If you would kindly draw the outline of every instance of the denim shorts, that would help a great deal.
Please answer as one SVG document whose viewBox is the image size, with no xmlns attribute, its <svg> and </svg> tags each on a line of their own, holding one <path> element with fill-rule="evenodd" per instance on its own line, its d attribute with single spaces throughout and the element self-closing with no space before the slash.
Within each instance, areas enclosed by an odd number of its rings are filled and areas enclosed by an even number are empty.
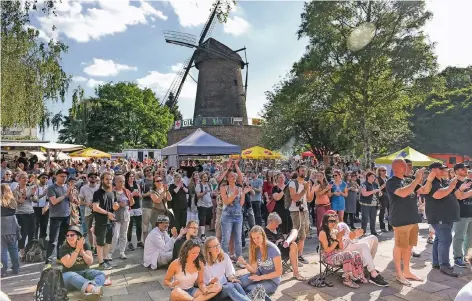
<svg viewBox="0 0 472 301">
<path fill-rule="evenodd" d="M 182 289 L 191 296 L 193 297 L 193 296 L 197 290 L 197 288 L 193 287 L 192 287 L 188 289 Z"/>
</svg>

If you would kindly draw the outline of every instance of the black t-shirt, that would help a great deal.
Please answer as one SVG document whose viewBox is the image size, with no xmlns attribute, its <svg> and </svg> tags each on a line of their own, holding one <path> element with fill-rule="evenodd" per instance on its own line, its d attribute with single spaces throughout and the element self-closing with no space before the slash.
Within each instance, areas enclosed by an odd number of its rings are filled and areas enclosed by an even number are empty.
<svg viewBox="0 0 472 301">
<path fill-rule="evenodd" d="M 173 211 L 183 210 L 187 210 L 188 206 L 187 198 L 186 196 L 187 194 L 181 187 L 177 193 L 175 193 L 175 189 L 178 187 L 174 184 L 169 185 L 169 191 L 172 197 L 171 203 Z M 183 187 L 187 188 L 187 185 L 186 187 L 183 183 Z"/>
<path fill-rule="evenodd" d="M 114 201 L 115 203 L 117 199 L 116 192 L 114 191 L 109 191 L 111 192 L 105 191 L 102 187 L 93 193 L 93 203 L 99 203 L 99 207 L 109 212 L 114 212 L 113 207 Z M 94 212 L 95 220 L 96 224 L 101 225 L 107 224 L 110 222 L 108 217 L 107 214 L 103 214 L 96 212 Z"/>
<path fill-rule="evenodd" d="M 374 201 L 377 201 L 378 199 L 377 194 L 372 194 L 368 196 L 363 196 L 361 193 L 360 198 L 360 203 L 369 204 L 370 204 Z M 367 181 L 366 181 L 362 184 L 362 188 L 365 188 L 367 192 L 375 190 L 379 188 L 377 183 L 376 182 L 370 183 Z"/>
<path fill-rule="evenodd" d="M 397 189 L 405 187 L 409 185 L 407 181 L 401 179 L 395 176 L 394 176 L 386 181 L 386 193 L 388 194 L 390 205 L 390 214 L 389 219 L 390 223 L 393 227 L 397 227 L 414 224 L 421 222 L 421 219 L 418 213 L 416 193 L 413 193 L 404 198 L 396 195 L 395 192 Z M 422 186 L 417 187 L 417 189 Z"/>
<path fill-rule="evenodd" d="M 429 224 L 438 224 L 445 223 L 450 224 L 460 219 L 459 208 L 459 203 L 457 199 L 454 194 L 454 189 L 450 194 L 439 200 L 434 198 L 433 196 L 435 192 L 441 189 L 448 187 L 448 182 L 441 180 L 441 181 L 435 178 L 432 183 L 432 187 L 430 193 L 426 195 L 426 213 L 427 219 Z"/>
<path fill-rule="evenodd" d="M 139 196 L 133 196 L 134 201 L 134 205 L 130 207 L 132 208 L 130 209 L 137 209 L 141 208 L 141 201 Z M 129 186 L 128 182 L 125 186 L 125 188 L 129 190 L 131 193 L 135 190 L 138 190 L 138 186 L 136 182 L 133 182 L 133 186 Z"/>
<path fill-rule="evenodd" d="M 280 231 L 277 230 L 277 233 L 272 232 L 272 231 L 267 228 L 264 228 L 265 234 L 266 232 L 267 239 L 271 242 L 275 244 L 278 240 L 280 240 L 284 241 L 285 239 L 283 235 Z"/>
<path fill-rule="evenodd" d="M 458 200 L 459 204 L 460 212 L 460 217 L 463 218 L 467 218 L 472 217 L 472 198 L 466 198 L 468 199 Z M 461 181 L 459 179 L 456 185 L 456 190 L 458 190 L 459 189 L 461 185 L 465 183 L 465 181 Z"/>
<path fill-rule="evenodd" d="M 174 260 L 178 258 L 179 256 L 180 250 L 182 246 L 185 242 L 187 239 L 185 235 L 175 240 L 172 253 L 172 260 Z M 195 240 L 200 241 L 200 239 L 196 238 L 194 238 Z"/>
<path fill-rule="evenodd" d="M 88 269 L 89 267 L 86 263 L 81 255 L 77 255 L 77 258 L 73 266 L 72 266 L 68 268 L 64 266 L 63 267 L 62 272 L 75 271 L 82 271 Z M 61 258 L 68 254 L 71 255 L 75 250 L 75 248 L 72 248 L 66 241 L 62 246 L 59 251 L 59 258 Z M 91 250 L 90 246 L 87 241 L 84 244 L 84 249 L 85 251 L 89 251 Z"/>
<path fill-rule="evenodd" d="M 274 208 L 274 212 L 281 213 L 285 211 L 286 210 L 284 204 L 284 196 L 281 197 L 283 198 L 277 201 L 276 199 L 276 203 Z M 280 193 L 282 191 L 278 186 L 274 186 L 272 189 L 272 194 L 276 193 Z"/>
</svg>

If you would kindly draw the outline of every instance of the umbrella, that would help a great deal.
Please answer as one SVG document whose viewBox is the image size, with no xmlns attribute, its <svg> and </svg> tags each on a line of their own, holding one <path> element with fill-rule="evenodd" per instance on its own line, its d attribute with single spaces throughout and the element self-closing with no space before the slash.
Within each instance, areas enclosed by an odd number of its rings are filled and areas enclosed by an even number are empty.
<svg viewBox="0 0 472 301">
<path fill-rule="evenodd" d="M 102 151 L 91 148 L 85 148 L 87 149 L 79 150 L 68 155 L 71 157 L 82 157 L 101 158 L 111 158 L 111 155 Z"/>
<path fill-rule="evenodd" d="M 262 160 L 266 159 L 279 159 L 283 156 L 279 153 L 263 148 L 259 146 L 255 146 L 253 147 L 242 151 L 241 157 L 244 159 L 254 159 L 258 160 L 258 159 Z"/>
<path fill-rule="evenodd" d="M 306 151 L 301 154 L 303 158 L 304 157 L 314 157 L 316 156 L 312 153 L 314 152 L 308 151 Z"/>
</svg>

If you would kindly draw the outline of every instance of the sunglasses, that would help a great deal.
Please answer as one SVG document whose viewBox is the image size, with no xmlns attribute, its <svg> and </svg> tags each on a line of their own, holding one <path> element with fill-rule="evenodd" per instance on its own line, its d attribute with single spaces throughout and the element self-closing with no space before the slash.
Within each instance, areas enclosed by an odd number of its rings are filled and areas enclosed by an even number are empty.
<svg viewBox="0 0 472 301">
<path fill-rule="evenodd" d="M 328 220 L 328 223 L 337 223 L 337 221 L 335 220 Z"/>
<path fill-rule="evenodd" d="M 78 235 L 76 234 L 67 234 L 66 237 L 75 237 Z"/>
<path fill-rule="evenodd" d="M 209 249 L 215 249 L 221 246 L 219 245 L 221 244 L 217 244 L 213 246 L 209 246 Z"/>
<path fill-rule="evenodd" d="M 157 180 L 156 178 L 155 182 L 162 182 L 162 180 Z"/>
</svg>

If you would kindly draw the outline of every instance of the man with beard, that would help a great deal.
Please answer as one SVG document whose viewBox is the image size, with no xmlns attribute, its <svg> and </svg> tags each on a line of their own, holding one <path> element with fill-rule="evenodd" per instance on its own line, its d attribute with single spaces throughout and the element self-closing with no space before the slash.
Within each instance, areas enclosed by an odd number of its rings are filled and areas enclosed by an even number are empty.
<svg viewBox="0 0 472 301">
<path fill-rule="evenodd" d="M 177 231 L 175 227 L 171 229 L 172 237 L 170 237 L 168 233 L 169 221 L 170 223 L 169 217 L 160 214 L 157 218 L 156 226 L 149 234 L 145 241 L 144 248 L 143 262 L 144 267 L 151 267 L 151 269 L 156 269 L 161 266 L 167 265 L 171 262 L 174 244 L 178 236 Z M 183 236 L 182 230 L 180 236 Z"/>
<path fill-rule="evenodd" d="M 98 176 L 97 173 L 91 172 L 88 175 L 88 184 L 81 187 L 79 193 L 79 198 L 81 207 L 81 211 L 83 214 L 84 221 L 82 222 L 82 226 L 83 232 L 88 239 L 90 245 L 94 247 L 93 233 L 90 232 L 91 227 L 92 228 L 94 217 L 92 210 L 93 194 L 100 188 L 97 184 L 97 180 Z"/>
<path fill-rule="evenodd" d="M 178 258 L 179 254 L 181 248 L 184 243 L 185 242 L 191 239 L 199 239 L 197 238 L 199 227 L 199 223 L 196 221 L 191 221 L 187 222 L 186 228 L 182 228 L 180 231 L 179 236 L 180 236 L 175 242 L 173 247 L 172 256 L 172 261 Z"/>
<path fill-rule="evenodd" d="M 110 259 L 106 259 L 109 253 L 110 245 L 112 244 L 113 232 L 113 221 L 115 220 L 114 211 L 118 209 L 119 205 L 116 194 L 112 189 L 112 184 L 113 178 L 112 174 L 108 172 L 101 173 L 101 187 L 93 195 L 93 207 L 95 222 L 94 232 L 96 237 L 97 251 L 97 256 L 99 264 L 99 269 L 108 270 L 112 268 L 110 261 Z"/>
<path fill-rule="evenodd" d="M 142 209 L 142 231 L 143 241 L 145 241 L 147 236 L 149 232 L 149 226 L 151 219 L 152 214 L 153 202 L 151 196 L 153 188 L 154 180 L 152 171 L 151 167 L 147 167 L 143 170 L 145 177 L 141 185 L 142 201 L 141 205 Z M 143 242 L 138 242 L 137 247 L 140 248 L 144 248 Z M 155 225 L 151 225 L 152 228 Z"/>
<path fill-rule="evenodd" d="M 458 180 L 456 186 L 455 195 L 459 202 L 460 220 L 454 223 L 453 252 L 455 266 L 463 268 L 467 267 L 466 263 L 464 260 L 464 256 L 469 248 L 470 243 L 472 239 L 472 190 L 470 190 L 470 185 L 472 181 L 467 180 L 467 175 L 469 166 L 462 163 L 458 163 L 454 165 L 454 171 Z M 464 190 L 468 192 L 463 193 L 459 188 L 465 183 L 469 183 L 468 187 Z"/>
<path fill-rule="evenodd" d="M 449 253 L 452 242 L 452 233 L 453 223 L 460 221 L 459 203 L 457 197 L 462 198 L 467 194 L 464 191 L 470 187 L 470 184 L 463 184 L 458 187 L 458 178 L 453 178 L 449 183 L 444 179 L 447 175 L 446 166 L 439 162 L 435 162 L 430 165 L 431 173 L 435 172 L 436 176 L 432 183 L 432 189 L 426 196 L 426 214 L 428 221 L 432 226 L 435 231 L 435 238 L 433 244 L 433 268 L 439 269 L 444 274 L 453 277 L 458 277 L 460 273 L 455 272 L 449 261 Z"/>
<path fill-rule="evenodd" d="M 309 218 L 307 201 L 313 200 L 315 191 L 320 186 L 316 185 L 311 186 L 311 181 L 305 181 L 305 176 L 306 166 L 301 165 L 296 168 L 297 175 L 297 179 L 290 181 L 289 186 L 290 197 L 292 201 L 289 208 L 293 226 L 293 228 L 298 230 L 298 261 L 308 265 L 310 263 L 302 256 L 304 248 L 304 244 L 306 237 L 309 232 Z"/>
<path fill-rule="evenodd" d="M 386 188 L 390 201 L 390 213 L 389 220 L 394 230 L 395 246 L 394 244 L 393 255 L 396 276 L 396 280 L 403 285 L 410 286 L 409 280 L 419 281 L 421 279 L 413 274 L 410 270 L 410 260 L 412 248 L 417 245 L 419 229 L 418 223 L 421 222 L 417 207 L 417 199 L 416 194 L 427 194 L 431 189 L 432 181 L 436 174 L 434 170 L 431 172 L 424 186 L 419 185 L 423 179 L 424 169 L 421 169 L 416 172 L 414 180 L 405 176 L 408 172 L 408 168 L 406 160 L 399 158 L 392 161 L 392 168 L 394 176 L 387 180 Z M 401 268 L 403 261 L 403 272 Z"/>
</svg>

